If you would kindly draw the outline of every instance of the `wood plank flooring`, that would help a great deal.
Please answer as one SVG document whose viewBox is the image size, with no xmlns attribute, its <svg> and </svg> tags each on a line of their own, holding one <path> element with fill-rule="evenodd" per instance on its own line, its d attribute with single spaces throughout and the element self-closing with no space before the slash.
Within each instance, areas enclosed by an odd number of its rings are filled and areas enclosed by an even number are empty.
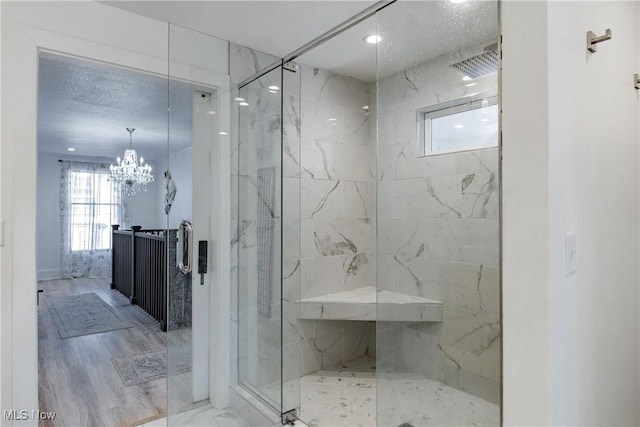
<svg viewBox="0 0 640 427">
<path fill-rule="evenodd" d="M 108 279 L 78 279 L 43 281 L 38 283 L 39 289 L 43 289 L 38 308 L 39 342 L 39 410 L 44 411 L 54 411 L 58 414 L 54 421 L 41 421 L 40 426 L 55 427 L 84 426 L 133 426 L 142 421 L 165 416 L 167 403 L 167 379 L 161 379 L 126 387 L 115 368 L 111 358 L 138 354 L 166 348 L 167 336 L 153 319 L 137 307 L 131 305 L 127 299 L 117 291 L 110 288 Z M 94 292 L 121 314 L 131 320 L 135 327 L 64 339 L 60 337 L 47 306 L 46 299 L 53 297 Z"/>
</svg>

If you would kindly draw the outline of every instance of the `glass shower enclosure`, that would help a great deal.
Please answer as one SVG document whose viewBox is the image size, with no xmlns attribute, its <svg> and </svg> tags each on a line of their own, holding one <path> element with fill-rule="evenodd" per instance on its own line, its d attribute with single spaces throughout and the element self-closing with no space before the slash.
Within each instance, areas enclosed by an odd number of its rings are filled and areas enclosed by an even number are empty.
<svg viewBox="0 0 640 427">
<path fill-rule="evenodd" d="M 379 5 L 303 52 L 282 60 L 177 28 L 172 31 L 169 97 L 178 100 L 187 81 L 194 108 L 189 118 L 171 110 L 169 131 L 182 120 L 193 124 L 193 148 L 168 152 L 168 171 L 180 178 L 181 166 L 194 173 L 179 180 L 192 199 L 169 215 L 169 227 L 177 228 L 185 218 L 195 229 L 190 241 L 208 240 L 229 258 L 212 262 L 203 287 L 195 269 L 187 280 L 193 292 L 193 324 L 188 328 L 177 328 L 169 334 L 169 391 L 170 425 L 180 425 L 178 414 L 207 399 L 221 409 L 233 403 L 233 395 L 244 397 L 282 423 L 295 419 L 319 426 L 383 425 L 388 426 L 499 425 L 501 400 L 500 221 L 499 59 L 498 2 L 401 1 Z M 220 59 L 190 62 L 184 55 L 192 45 L 226 52 L 229 64 Z M 228 210 L 209 213 L 199 208 L 229 202 Z M 364 45 L 363 38 L 376 33 L 380 38 L 375 46 Z M 182 370 L 186 353 L 190 353 L 191 369 Z M 226 236 L 218 227 L 231 224 Z M 225 171 L 210 167 L 226 163 Z M 191 149 L 187 164 L 180 161 Z M 370 49 L 363 60 L 362 47 Z"/>
<path fill-rule="evenodd" d="M 238 294 L 238 383 L 286 420 L 295 418 L 299 405 L 298 334 L 296 328 L 296 303 L 299 278 L 299 261 L 300 193 L 297 164 L 294 159 L 299 158 L 299 123 L 296 90 L 299 85 L 297 74 L 287 69 L 288 65 L 279 64 L 269 71 L 240 86 L 234 101 L 238 107 L 239 132 L 238 136 L 237 177 Z M 283 102 L 283 93 L 286 89 L 288 103 Z"/>
</svg>

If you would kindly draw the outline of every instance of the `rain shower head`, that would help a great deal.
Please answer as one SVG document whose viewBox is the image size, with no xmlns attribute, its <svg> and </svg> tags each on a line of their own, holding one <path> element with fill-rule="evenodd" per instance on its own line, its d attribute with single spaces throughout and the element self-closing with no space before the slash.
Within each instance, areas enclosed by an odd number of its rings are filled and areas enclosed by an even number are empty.
<svg viewBox="0 0 640 427">
<path fill-rule="evenodd" d="M 489 46 L 485 47 L 484 52 L 480 54 L 458 62 L 450 65 L 453 68 L 459 71 L 463 74 L 473 79 L 484 76 L 497 71 L 498 67 L 498 58 L 497 43 Z"/>
</svg>

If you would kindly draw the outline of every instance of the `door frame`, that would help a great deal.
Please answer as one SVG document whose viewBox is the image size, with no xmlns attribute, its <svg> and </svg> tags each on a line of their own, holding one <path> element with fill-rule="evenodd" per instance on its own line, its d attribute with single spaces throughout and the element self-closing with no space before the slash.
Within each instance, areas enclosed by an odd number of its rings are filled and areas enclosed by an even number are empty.
<svg viewBox="0 0 640 427">
<path fill-rule="evenodd" d="M 98 37 L 93 33 L 87 34 L 87 39 L 57 33 L 12 22 L 8 31 L 3 28 L 3 58 L 10 58 L 9 66 L 3 70 L 2 119 L 1 176 L 1 228 L 5 235 L 0 238 L 1 254 L 1 288 L 2 376 L 1 403 L 2 409 L 38 409 L 38 349 L 36 287 L 36 231 L 37 149 L 37 108 L 39 51 L 44 50 L 65 55 L 70 55 L 166 76 L 168 68 L 168 57 L 149 56 L 115 47 L 109 38 L 102 38 L 106 44 L 86 40 Z M 210 368 L 209 396 L 212 404 L 220 407 L 227 406 L 229 353 L 211 351 L 229 347 L 229 286 L 211 286 L 209 306 L 212 310 L 209 317 L 210 335 L 209 359 Z M 213 251 L 219 284 L 230 284 L 228 267 L 230 254 L 223 242 L 229 242 L 230 226 L 223 221 L 218 221 L 220 250 Z M 183 77 L 187 81 L 198 79 L 196 83 L 225 88 L 229 88 L 229 77 L 219 74 L 212 78 L 213 72 L 186 66 L 177 68 L 172 74 Z M 230 146 L 222 143 L 218 145 L 220 195 L 229 194 Z M 218 207 L 219 218 L 230 218 L 229 197 L 221 197 Z M 229 90 L 221 91 L 220 105 L 229 105 Z M 219 120 L 229 128 L 230 117 L 229 106 Z M 166 23 L 140 18 L 152 25 L 168 28 Z M 20 421 L 21 425 L 37 425 L 37 420 Z M 91 31 L 83 27 L 75 32 Z M 82 20 L 81 12 L 75 19 Z M 163 39 L 157 43 L 167 45 Z M 115 26 L 113 31 L 123 31 Z M 0 424 L 5 425 L 6 420 L 0 420 Z"/>
</svg>

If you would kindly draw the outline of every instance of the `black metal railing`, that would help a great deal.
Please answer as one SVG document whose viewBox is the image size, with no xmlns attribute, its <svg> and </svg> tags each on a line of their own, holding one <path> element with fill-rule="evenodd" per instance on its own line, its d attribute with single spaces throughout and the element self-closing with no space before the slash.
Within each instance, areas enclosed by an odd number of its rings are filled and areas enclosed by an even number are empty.
<svg viewBox="0 0 640 427">
<path fill-rule="evenodd" d="M 159 321 L 163 330 L 166 330 L 167 316 L 167 297 L 166 240 L 164 235 L 142 232 L 135 233 L 135 286 L 136 304 L 138 305 L 155 319 Z"/>
<path fill-rule="evenodd" d="M 167 240 L 169 233 L 165 230 L 154 229 L 144 230 L 139 226 L 132 226 L 130 230 L 119 230 L 119 225 L 112 225 L 112 280 L 111 287 L 117 290 L 127 297 L 132 303 L 137 305 L 159 322 L 163 331 L 167 331 Z"/>
</svg>

